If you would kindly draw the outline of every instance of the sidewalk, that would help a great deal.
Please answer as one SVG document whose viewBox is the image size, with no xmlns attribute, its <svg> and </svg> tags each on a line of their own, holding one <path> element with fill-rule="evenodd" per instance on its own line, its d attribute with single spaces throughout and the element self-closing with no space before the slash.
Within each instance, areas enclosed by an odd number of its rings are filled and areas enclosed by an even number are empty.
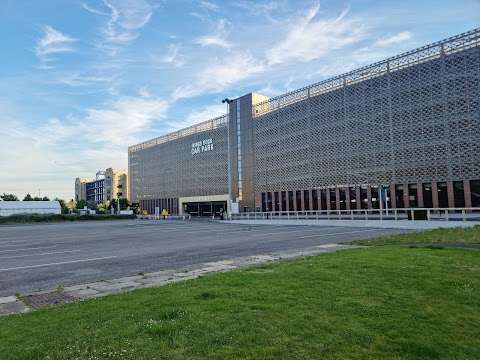
<svg viewBox="0 0 480 360">
<path fill-rule="evenodd" d="M 440 228 L 469 227 L 480 226 L 480 222 L 476 221 L 437 221 L 439 220 L 433 221 L 419 220 L 415 221 L 403 220 L 317 220 L 313 219 L 309 220 L 277 220 L 272 219 L 268 220 L 223 220 L 222 223 L 229 224 L 263 225 L 289 225 L 293 226 L 297 225 L 337 227 L 351 227 L 388 228 L 414 230 L 426 230 Z"/>
<path fill-rule="evenodd" d="M 264 254 L 214 262 L 209 262 L 186 268 L 182 268 L 149 273 L 79 285 L 5 297 L 0 297 L 0 316 L 27 312 L 33 309 L 63 303 L 100 297 L 145 288 L 153 287 L 196 278 L 200 276 L 258 265 L 270 262 L 292 259 L 353 248 L 358 248 L 359 246 L 328 244 L 304 249 Z"/>
</svg>

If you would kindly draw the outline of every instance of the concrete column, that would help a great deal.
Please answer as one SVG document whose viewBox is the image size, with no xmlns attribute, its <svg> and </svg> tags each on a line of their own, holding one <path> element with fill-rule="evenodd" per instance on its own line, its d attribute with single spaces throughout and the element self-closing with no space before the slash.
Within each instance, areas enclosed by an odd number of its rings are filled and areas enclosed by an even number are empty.
<svg viewBox="0 0 480 360">
<path fill-rule="evenodd" d="M 335 189 L 336 203 L 336 210 L 340 210 L 341 209 L 340 200 L 340 189 L 338 187 Z"/>
<path fill-rule="evenodd" d="M 362 204 L 361 193 L 360 186 L 356 186 L 356 204 L 357 210 L 361 210 L 362 208 Z"/>
<path fill-rule="evenodd" d="M 423 187 L 423 183 L 417 183 L 417 203 L 418 207 L 424 207 Z"/>
<path fill-rule="evenodd" d="M 410 208 L 409 191 L 408 184 L 404 183 L 403 186 L 403 191 L 404 207 L 406 208 Z"/>
<path fill-rule="evenodd" d="M 272 201 L 270 207 L 271 207 L 270 211 L 275 211 L 275 192 L 271 192 L 271 197 Z"/>
<path fill-rule="evenodd" d="M 328 187 L 326 190 L 326 206 L 327 210 L 331 210 L 331 203 L 330 194 L 330 190 Z"/>
<path fill-rule="evenodd" d="M 396 188 L 395 184 L 391 184 L 390 187 L 390 196 L 389 194 L 390 200 L 390 207 L 394 209 L 397 207 L 396 200 Z"/>
<path fill-rule="evenodd" d="M 472 207 L 472 198 L 471 193 L 470 180 L 464 180 L 463 183 L 464 193 L 465 203 L 465 207 Z"/>
<path fill-rule="evenodd" d="M 290 211 L 289 204 L 289 191 L 287 191 L 285 192 L 286 200 L 286 207 L 285 211 L 288 211 L 286 212 Z"/>
<path fill-rule="evenodd" d="M 305 209 L 308 210 L 313 211 L 313 189 L 311 189 L 306 191 L 309 191 L 309 209 Z M 316 202 L 316 199 L 315 200 Z"/>
<path fill-rule="evenodd" d="M 262 193 L 260 192 L 255 192 L 255 209 L 251 209 L 254 211 L 256 211 L 256 208 L 259 207 L 262 209 Z"/>
<path fill-rule="evenodd" d="M 300 211 L 302 211 L 306 210 L 305 207 L 305 200 L 304 202 L 305 196 L 304 198 L 305 194 L 305 191 L 308 191 L 306 190 L 302 190 L 300 191 L 301 195 L 301 207 Z"/>
<path fill-rule="evenodd" d="M 367 187 L 367 207 L 368 209 L 372 209 L 372 194 L 371 187 L 369 184 Z"/>
<path fill-rule="evenodd" d="M 351 209 L 350 206 L 350 188 L 346 188 L 345 190 L 346 204 L 346 210 L 350 210 Z"/>
<path fill-rule="evenodd" d="M 453 182 L 451 181 L 447 181 L 447 188 L 448 202 L 448 206 L 449 208 L 453 208 L 455 207 L 454 192 Z"/>
<path fill-rule="evenodd" d="M 432 182 L 431 185 L 432 185 L 431 189 L 432 193 L 432 205 L 434 208 L 438 208 L 439 206 L 438 188 L 438 186 L 437 182 Z"/>
<path fill-rule="evenodd" d="M 293 192 L 293 211 L 298 211 L 297 206 L 297 192 L 295 189 Z"/>
<path fill-rule="evenodd" d="M 283 204 L 282 191 L 279 191 L 279 210 L 280 212 L 284 211 L 283 206 Z"/>
</svg>

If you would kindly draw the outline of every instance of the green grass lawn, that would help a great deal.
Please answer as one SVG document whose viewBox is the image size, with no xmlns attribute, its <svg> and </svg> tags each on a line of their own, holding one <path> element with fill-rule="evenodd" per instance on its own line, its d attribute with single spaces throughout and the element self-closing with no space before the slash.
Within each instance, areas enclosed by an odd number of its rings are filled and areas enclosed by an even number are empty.
<svg viewBox="0 0 480 360">
<path fill-rule="evenodd" d="M 347 244 L 374 246 L 389 245 L 416 244 L 480 244 L 480 226 L 476 226 L 467 228 L 436 229 L 418 232 L 384 236 L 362 240 L 355 240 Z"/>
<path fill-rule="evenodd" d="M 167 359 L 474 359 L 480 359 L 480 251 L 473 249 L 443 248 L 416 248 L 392 246 L 354 249 L 209 276 L 170 285 L 42 309 L 25 314 L 0 318 L 0 359 L 93 359 L 98 358 Z"/>
</svg>

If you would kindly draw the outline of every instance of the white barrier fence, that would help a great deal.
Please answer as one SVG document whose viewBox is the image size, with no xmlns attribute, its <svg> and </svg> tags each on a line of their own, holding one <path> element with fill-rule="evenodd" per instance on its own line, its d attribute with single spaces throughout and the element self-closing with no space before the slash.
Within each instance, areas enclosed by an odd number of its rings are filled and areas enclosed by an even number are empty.
<svg viewBox="0 0 480 360">
<path fill-rule="evenodd" d="M 266 220 L 270 219 L 283 220 L 408 220 L 417 221 L 421 220 L 428 221 L 480 221 L 480 207 L 474 208 L 411 208 L 381 209 L 343 210 L 325 210 L 303 211 L 287 211 L 256 212 L 232 214 L 232 220 Z"/>
</svg>

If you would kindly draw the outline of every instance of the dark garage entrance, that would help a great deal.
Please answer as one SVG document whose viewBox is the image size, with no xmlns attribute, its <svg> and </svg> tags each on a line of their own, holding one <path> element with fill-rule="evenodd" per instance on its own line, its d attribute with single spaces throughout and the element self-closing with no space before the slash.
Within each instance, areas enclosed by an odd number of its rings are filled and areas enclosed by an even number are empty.
<svg viewBox="0 0 480 360">
<path fill-rule="evenodd" d="M 220 202 L 196 202 L 184 203 L 184 208 L 186 213 L 188 213 L 192 216 L 205 217 L 209 217 L 213 215 L 216 217 L 221 217 L 221 211 L 226 209 L 226 202 L 218 201 Z"/>
</svg>

